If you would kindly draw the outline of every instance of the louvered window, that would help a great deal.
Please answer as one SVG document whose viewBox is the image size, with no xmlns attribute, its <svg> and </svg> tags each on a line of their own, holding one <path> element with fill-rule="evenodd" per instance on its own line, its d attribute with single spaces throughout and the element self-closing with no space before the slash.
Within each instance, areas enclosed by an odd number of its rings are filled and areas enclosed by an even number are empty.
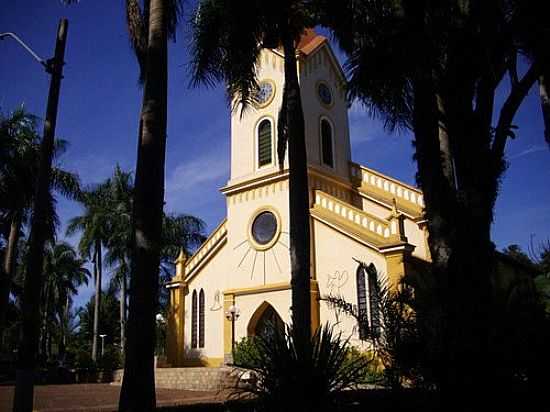
<svg viewBox="0 0 550 412">
<path fill-rule="evenodd" d="M 191 347 L 193 348 L 197 348 L 197 295 L 196 290 L 194 290 L 192 296 L 192 311 L 191 332 Z"/>
<path fill-rule="evenodd" d="M 321 130 L 322 160 L 323 164 L 328 165 L 326 166 L 334 167 L 333 155 L 333 151 L 332 138 L 333 140 L 332 132 L 332 128 L 330 124 L 326 119 L 321 119 Z"/>
<path fill-rule="evenodd" d="M 266 119 L 262 120 L 258 127 L 258 168 L 272 163 L 272 125 L 270 120 Z"/>
<path fill-rule="evenodd" d="M 358 310 L 359 320 L 358 324 L 359 328 L 359 335 L 360 339 L 366 339 L 368 331 L 368 317 L 367 294 L 365 278 L 365 270 L 363 266 L 364 265 L 360 265 L 357 270 L 356 274 L 357 294 Z"/>
<path fill-rule="evenodd" d="M 205 296 L 204 291 L 205 290 L 201 289 L 199 295 L 199 346 L 200 348 L 204 348 L 205 344 Z"/>
<path fill-rule="evenodd" d="M 377 275 L 377 271 L 374 265 L 372 263 L 367 267 L 368 281 L 369 312 L 369 319 L 373 335 L 378 337 L 380 333 L 380 293 Z"/>
</svg>

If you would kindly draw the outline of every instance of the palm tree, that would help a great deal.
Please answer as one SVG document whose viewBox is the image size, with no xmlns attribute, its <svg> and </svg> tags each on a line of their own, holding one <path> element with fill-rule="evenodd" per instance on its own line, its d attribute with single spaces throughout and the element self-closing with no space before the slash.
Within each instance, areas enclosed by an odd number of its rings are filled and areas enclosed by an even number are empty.
<svg viewBox="0 0 550 412">
<path fill-rule="evenodd" d="M 45 251 L 44 266 L 45 279 L 43 289 L 43 314 L 42 353 L 51 355 L 52 324 L 57 323 L 59 330 L 59 345 L 61 355 L 65 352 L 67 341 L 70 308 L 72 303 L 72 297 L 78 293 L 78 287 L 87 283 L 91 274 L 84 266 L 86 261 L 78 257 L 77 252 L 68 243 L 63 242 L 59 243 L 50 243 Z"/>
<path fill-rule="evenodd" d="M 193 77 L 195 84 L 210 84 L 222 80 L 227 83 L 229 96 L 244 110 L 250 105 L 257 87 L 256 66 L 262 48 L 282 47 L 284 54 L 284 67 L 285 81 L 283 95 L 283 102 L 278 121 L 278 147 L 279 163 L 282 168 L 287 140 L 289 155 L 289 189 L 291 280 L 292 286 L 292 325 L 297 334 L 297 347 L 301 350 L 308 350 L 311 335 L 310 280 L 310 243 L 307 165 L 303 111 L 297 74 L 296 55 L 296 45 L 304 30 L 313 24 L 307 13 L 309 2 L 286 0 L 280 2 L 213 0 L 200 1 L 193 29 Z"/>
<path fill-rule="evenodd" d="M 107 187 L 108 195 L 106 200 L 109 213 L 108 217 L 110 230 L 110 234 L 107 240 L 108 251 L 106 255 L 106 261 L 107 265 L 114 269 L 112 273 L 111 283 L 115 290 L 120 291 L 120 346 L 122 354 L 124 354 L 126 340 L 125 335 L 126 331 L 127 309 L 127 293 L 128 277 L 130 273 L 130 259 L 132 228 L 132 213 L 133 181 L 131 172 L 125 172 L 117 165 L 112 177 L 106 181 L 103 185 Z"/>
<path fill-rule="evenodd" d="M 450 391 L 468 388 L 485 399 L 490 391 L 480 394 L 476 381 L 496 382 L 493 376 L 497 369 L 490 364 L 495 361 L 489 348 L 491 317 L 491 280 L 495 267 L 495 252 L 490 230 L 501 176 L 506 168 L 504 148 L 508 138 L 514 137 L 512 121 L 523 100 L 539 76 L 541 68 L 536 64 L 530 64 L 522 77 L 518 76 L 516 66 L 520 37 L 514 29 L 514 11 L 509 11 L 509 1 L 462 2 L 395 1 L 377 0 L 366 2 L 317 0 L 322 22 L 332 29 L 341 47 L 349 57 L 346 66 L 350 79 L 350 94 L 385 119 L 390 128 L 400 127 L 410 129 L 414 134 L 415 157 L 418 168 L 417 180 L 425 195 L 425 215 L 428 222 L 429 244 L 436 287 L 434 291 L 445 317 L 441 322 L 439 338 L 444 339 L 446 351 L 441 363 L 446 366 L 440 385 Z M 496 91 L 506 76 L 510 77 L 511 87 L 499 109 Z M 471 364 L 483 365 L 472 376 Z M 493 115 L 495 109 L 500 110 L 498 117 Z"/>
<path fill-rule="evenodd" d="M 544 133 L 546 142 L 550 145 L 550 52 L 547 46 L 550 35 L 550 26 L 548 23 L 547 12 L 541 12 L 540 5 L 534 2 L 527 2 L 519 0 L 513 0 L 512 3 L 513 16 L 512 23 L 515 33 L 518 38 L 518 45 L 521 52 L 538 65 L 540 70 L 538 78 L 540 101 L 545 129 Z"/>
<path fill-rule="evenodd" d="M 152 411 L 156 404 L 153 362 L 155 342 L 155 312 L 157 305 L 158 268 L 160 261 L 160 246 L 164 197 L 165 152 L 166 142 L 167 110 L 167 43 L 169 38 L 174 36 L 181 10 L 181 2 L 177 0 L 144 0 L 142 9 L 139 0 L 127 0 L 126 5 L 128 28 L 131 43 L 137 58 L 143 83 L 143 98 L 139 126 L 138 149 L 133 209 L 133 223 L 131 271 L 131 291 L 129 303 L 129 316 L 124 374 L 125 378 L 122 385 L 119 403 L 119 411 Z"/>
<path fill-rule="evenodd" d="M 81 255 L 93 261 L 95 288 L 95 295 L 94 330 L 92 346 L 92 360 L 97 361 L 99 330 L 99 316 L 101 308 L 101 289 L 103 268 L 102 261 L 103 254 L 102 247 L 106 245 L 110 232 L 108 221 L 109 215 L 106 204 L 108 193 L 108 188 L 104 183 L 90 188 L 82 193 L 80 200 L 85 209 L 84 214 L 71 219 L 68 224 L 66 233 L 69 237 L 77 232 L 82 233 L 79 243 L 79 251 Z"/>
<path fill-rule="evenodd" d="M 202 244 L 206 238 L 204 235 L 205 223 L 200 219 L 194 216 L 185 214 L 164 214 L 163 219 L 161 261 L 160 268 L 166 275 L 170 275 L 175 271 L 173 270 L 174 262 L 182 249 L 187 256 L 192 255 L 192 251 Z"/>
<path fill-rule="evenodd" d="M 27 112 L 21 107 L 8 116 L 0 115 L 0 138 L 2 142 L 3 150 L 2 154 L 3 160 L 0 167 L 0 196 L 3 200 L 4 218 L 9 226 L 9 232 L 0 275 L 0 339 L 3 331 L 3 318 L 8 302 L 11 284 L 16 268 L 19 241 L 22 229 L 28 221 L 35 194 L 40 160 L 40 138 L 37 132 L 37 118 Z M 76 198 L 80 192 L 80 183 L 77 175 L 53 165 L 51 172 L 51 178 L 50 185 L 51 189 L 70 199 Z M 55 210 L 55 198 L 50 191 L 47 195 L 46 216 L 47 238 L 53 238 L 58 220 Z M 57 139 L 54 143 L 54 150 L 53 159 L 57 158 L 65 152 L 68 146 L 67 141 Z"/>
<path fill-rule="evenodd" d="M 193 251 L 204 242 L 206 238 L 204 234 L 205 224 L 202 220 L 194 216 L 185 214 L 164 214 L 163 219 L 162 246 L 161 251 L 160 273 L 159 280 L 159 302 L 158 311 L 165 312 L 168 302 L 168 291 L 164 286 L 171 278 L 175 272 L 175 267 L 174 263 L 181 250 L 188 256 L 192 255 Z"/>
<path fill-rule="evenodd" d="M 111 282 L 115 289 L 120 292 L 120 317 L 121 349 L 124 350 L 126 318 L 126 302 L 128 277 L 130 273 L 130 265 L 131 237 L 132 233 L 131 224 L 132 202 L 134 187 L 131 173 L 122 171 L 117 164 L 113 176 L 101 185 L 106 188 L 107 193 L 104 202 L 108 217 L 109 236 L 106 240 L 107 252 L 105 259 L 107 265 L 113 268 Z M 198 246 L 205 240 L 204 231 L 204 222 L 196 217 L 184 214 L 174 215 L 163 215 L 163 221 L 160 264 L 159 269 L 161 273 L 159 287 L 159 293 L 163 296 L 164 289 L 163 285 L 173 271 L 173 263 L 181 248 L 187 253 Z"/>
</svg>

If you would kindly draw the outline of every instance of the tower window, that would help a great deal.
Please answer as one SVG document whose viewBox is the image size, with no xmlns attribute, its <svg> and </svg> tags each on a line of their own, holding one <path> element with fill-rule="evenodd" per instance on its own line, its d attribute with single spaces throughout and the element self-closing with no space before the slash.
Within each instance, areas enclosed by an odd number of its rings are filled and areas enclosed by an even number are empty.
<svg viewBox="0 0 550 412">
<path fill-rule="evenodd" d="M 321 149 L 322 163 L 330 167 L 334 167 L 333 150 L 333 132 L 332 127 L 328 120 L 322 119 L 320 124 L 321 144 Z"/>
<path fill-rule="evenodd" d="M 272 163 L 272 122 L 268 119 L 263 119 L 259 124 L 257 134 L 258 132 L 258 167 L 262 167 L 268 165 Z"/>
<path fill-rule="evenodd" d="M 194 290 L 192 296 L 192 306 L 191 313 L 192 317 L 191 326 L 191 347 L 193 348 L 197 348 L 197 298 L 197 294 L 196 290 Z"/>
<path fill-rule="evenodd" d="M 205 344 L 205 296 L 204 291 L 205 290 L 201 289 L 199 295 L 199 328 L 198 326 L 199 332 L 199 346 L 200 348 L 204 348 Z"/>
</svg>

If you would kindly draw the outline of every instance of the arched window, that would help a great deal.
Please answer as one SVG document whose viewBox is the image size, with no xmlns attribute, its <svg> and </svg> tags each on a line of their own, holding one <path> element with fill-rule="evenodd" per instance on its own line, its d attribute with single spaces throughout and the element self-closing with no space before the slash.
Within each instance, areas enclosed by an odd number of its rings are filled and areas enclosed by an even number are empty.
<svg viewBox="0 0 550 412">
<path fill-rule="evenodd" d="M 330 167 L 334 167 L 333 150 L 333 132 L 332 127 L 330 123 L 327 119 L 321 119 L 320 127 L 321 147 L 321 151 L 322 163 Z"/>
<path fill-rule="evenodd" d="M 199 346 L 200 348 L 204 348 L 205 344 L 205 296 L 204 291 L 205 290 L 201 289 L 199 295 L 199 329 L 198 327 L 199 333 Z"/>
<path fill-rule="evenodd" d="M 362 340 L 366 338 L 368 333 L 368 315 L 367 292 L 365 278 L 365 273 L 366 271 L 363 265 L 360 265 L 357 269 L 356 273 L 357 295 L 357 300 L 359 320 L 359 336 Z"/>
<path fill-rule="evenodd" d="M 271 164 L 273 155 L 272 150 L 272 122 L 268 119 L 264 119 L 259 123 L 257 131 L 258 163 L 258 167 L 262 167 Z"/>
<path fill-rule="evenodd" d="M 192 296 L 192 308 L 191 335 L 191 347 L 193 348 L 197 348 L 197 294 L 196 290 L 194 290 Z"/>
<path fill-rule="evenodd" d="M 380 332 L 380 304 L 379 297 L 380 293 L 378 283 L 376 267 L 372 263 L 368 266 L 360 264 L 356 272 L 357 294 L 357 303 L 359 319 L 359 335 L 360 339 L 365 339 L 370 331 L 374 336 L 378 336 Z"/>
<path fill-rule="evenodd" d="M 372 332 L 374 336 L 379 336 L 380 330 L 380 294 L 377 271 L 375 266 L 371 263 L 366 269 L 368 276 L 368 286 L 369 308 L 369 319 L 371 327 Z"/>
</svg>

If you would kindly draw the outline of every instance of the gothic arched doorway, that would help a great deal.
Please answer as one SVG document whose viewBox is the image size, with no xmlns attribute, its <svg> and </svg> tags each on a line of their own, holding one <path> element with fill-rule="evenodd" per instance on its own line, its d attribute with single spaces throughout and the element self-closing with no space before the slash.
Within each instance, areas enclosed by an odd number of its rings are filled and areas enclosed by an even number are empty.
<svg viewBox="0 0 550 412">
<path fill-rule="evenodd" d="M 268 336 L 273 333 L 274 328 L 275 329 L 282 331 L 284 330 L 284 322 L 273 307 L 268 303 L 264 301 L 256 310 L 251 318 L 247 328 L 248 336 Z"/>
</svg>

